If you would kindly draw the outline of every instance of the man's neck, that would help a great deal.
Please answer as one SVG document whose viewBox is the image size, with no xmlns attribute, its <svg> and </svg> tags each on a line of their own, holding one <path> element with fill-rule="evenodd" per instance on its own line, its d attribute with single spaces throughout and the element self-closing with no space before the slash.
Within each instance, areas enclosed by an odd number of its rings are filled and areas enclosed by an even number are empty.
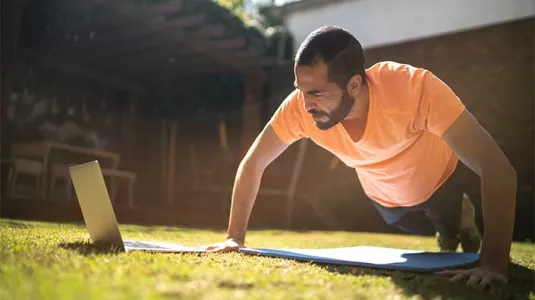
<svg viewBox="0 0 535 300">
<path fill-rule="evenodd" d="M 360 92 L 357 96 L 353 104 L 353 106 L 350 112 L 345 119 L 345 121 L 350 120 L 366 120 L 368 115 L 369 99 L 369 91 L 367 86 L 362 86 L 362 88 Z"/>
</svg>

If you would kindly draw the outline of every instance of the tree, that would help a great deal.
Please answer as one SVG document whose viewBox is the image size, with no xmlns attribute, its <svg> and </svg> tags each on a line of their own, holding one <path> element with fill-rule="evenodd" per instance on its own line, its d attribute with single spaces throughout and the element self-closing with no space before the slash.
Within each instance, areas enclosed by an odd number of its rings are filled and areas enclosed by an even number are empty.
<svg viewBox="0 0 535 300">
<path fill-rule="evenodd" d="M 244 21 L 245 25 L 254 26 L 263 31 L 271 27 L 282 26 L 282 21 L 274 11 L 275 4 L 275 0 L 271 0 L 261 3 L 254 3 L 250 0 L 217 0 L 217 3 L 233 12 L 237 16 Z"/>
</svg>

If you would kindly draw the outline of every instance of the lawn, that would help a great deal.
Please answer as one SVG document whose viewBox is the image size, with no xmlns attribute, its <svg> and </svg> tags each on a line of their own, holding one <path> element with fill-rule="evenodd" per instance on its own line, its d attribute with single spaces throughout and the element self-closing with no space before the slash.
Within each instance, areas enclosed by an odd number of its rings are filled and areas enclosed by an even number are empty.
<svg viewBox="0 0 535 300">
<path fill-rule="evenodd" d="M 510 269 L 510 284 L 490 291 L 478 291 L 430 274 L 383 271 L 364 268 L 338 267 L 232 253 L 203 255 L 131 253 L 111 253 L 92 245 L 84 227 L 76 224 L 62 224 L 0 219 L 0 299 L 234 299 L 238 298 L 253 299 L 528 299 L 535 299 L 533 273 L 535 269 L 535 246 L 531 243 L 515 243 L 512 248 L 512 263 Z M 367 245 L 438 251 L 434 239 L 428 237 L 342 232 L 300 232 L 267 230 L 248 232 L 248 247 L 330 247 Z M 167 227 L 151 227 L 123 225 L 121 230 L 125 239 L 153 240 L 178 242 L 190 245 L 197 245 L 219 241 L 224 237 L 224 232 Z"/>
</svg>

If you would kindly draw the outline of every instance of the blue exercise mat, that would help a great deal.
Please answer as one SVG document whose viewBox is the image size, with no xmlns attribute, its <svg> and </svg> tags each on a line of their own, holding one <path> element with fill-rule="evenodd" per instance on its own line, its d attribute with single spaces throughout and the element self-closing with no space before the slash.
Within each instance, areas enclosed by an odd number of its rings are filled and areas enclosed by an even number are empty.
<svg viewBox="0 0 535 300">
<path fill-rule="evenodd" d="M 379 247 L 363 246 L 351 247 L 320 249 L 267 249 L 243 248 L 239 250 L 243 254 L 258 255 L 319 263 L 354 266 L 395 270 L 402 270 L 418 272 L 432 272 L 465 266 L 475 263 L 479 260 L 479 254 L 475 253 L 439 252 L 430 252 Z"/>
</svg>

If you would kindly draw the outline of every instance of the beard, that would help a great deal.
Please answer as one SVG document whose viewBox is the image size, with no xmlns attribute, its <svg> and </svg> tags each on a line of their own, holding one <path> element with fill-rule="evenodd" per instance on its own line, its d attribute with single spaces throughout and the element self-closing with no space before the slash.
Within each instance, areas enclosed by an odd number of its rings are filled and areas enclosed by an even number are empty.
<svg viewBox="0 0 535 300">
<path fill-rule="evenodd" d="M 327 130 L 333 127 L 345 119 L 351 110 L 353 106 L 355 99 L 350 96 L 345 90 L 341 97 L 339 105 L 331 112 L 322 111 L 314 109 L 310 109 L 308 112 L 313 116 L 316 124 L 316 127 L 321 130 Z M 327 117 L 327 121 L 320 121 L 315 119 L 322 116 Z"/>
</svg>

